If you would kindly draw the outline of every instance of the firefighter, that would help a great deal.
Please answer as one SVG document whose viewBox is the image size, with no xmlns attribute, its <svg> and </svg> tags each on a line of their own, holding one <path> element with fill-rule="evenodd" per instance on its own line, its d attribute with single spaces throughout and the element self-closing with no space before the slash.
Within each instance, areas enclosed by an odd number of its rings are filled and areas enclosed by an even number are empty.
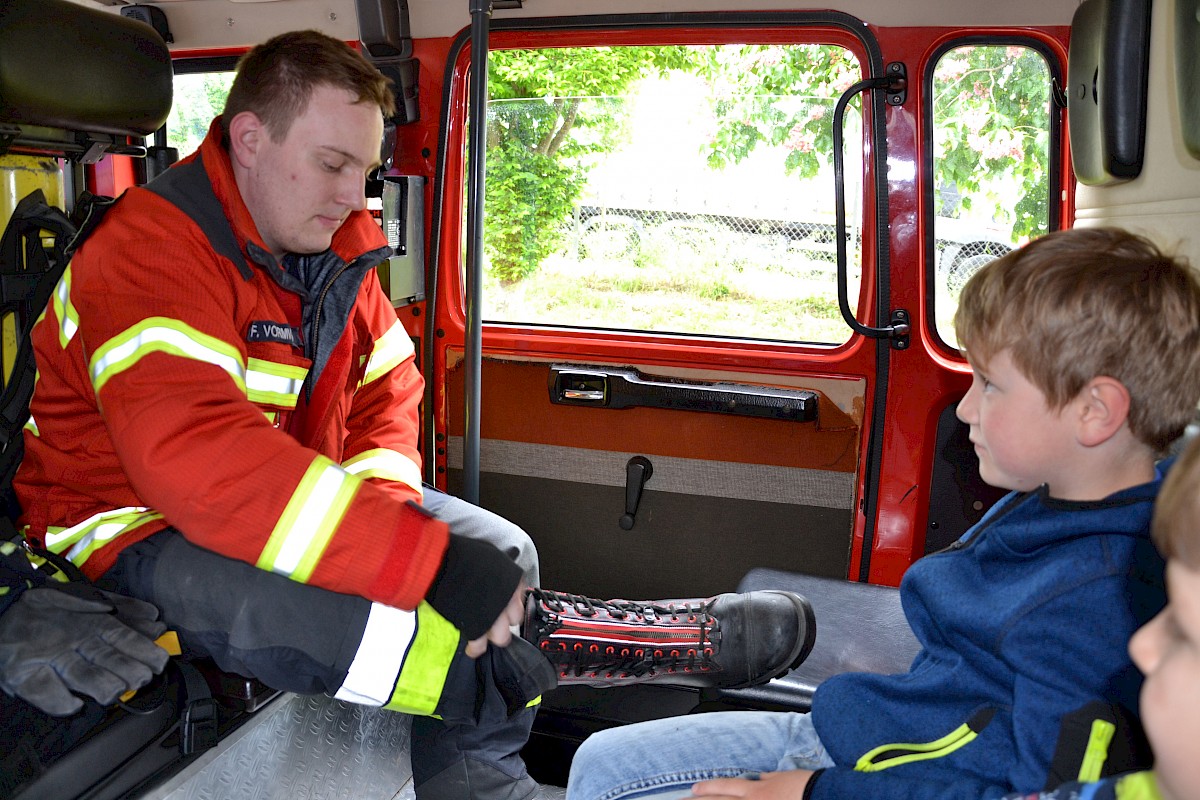
<svg viewBox="0 0 1200 800">
<path fill-rule="evenodd" d="M 563 646 L 554 625 L 530 624 L 537 645 L 511 634 L 529 613 L 536 623 L 558 618 L 555 595 L 525 595 L 538 581 L 536 552 L 527 533 L 496 515 L 422 485 L 417 439 L 423 384 L 410 339 L 371 273 L 391 252 L 365 208 L 364 179 L 379 165 L 383 123 L 395 102 L 386 79 L 352 48 L 321 33 L 285 33 L 251 50 L 241 61 L 226 105 L 198 150 L 145 187 L 129 189 L 76 252 L 33 336 L 39 374 L 25 436 L 26 456 L 14 483 L 28 540 L 68 559 L 99 585 L 157 605 L 187 652 L 211 656 L 222 669 L 250 675 L 277 689 L 313 693 L 414 714 L 412 757 L 417 798 L 528 798 L 538 791 L 518 755 L 532 724 L 534 700 L 560 676 L 596 681 L 596 664 L 553 665 L 541 654 Z M 713 681 L 733 686 L 781 674 L 811 647 L 811 612 L 795 595 L 724 596 L 689 609 L 697 645 L 686 658 L 703 659 L 737 652 L 742 667 Z M 643 680 L 657 657 L 672 671 L 684 653 L 652 655 L 649 647 L 637 650 L 640 670 L 606 668 L 604 674 Z M 612 621 L 651 635 L 658 619 L 607 606 Z M 767 625 L 743 625 L 751 613 Z M 699 673 L 723 671 L 697 663 Z M 731 620 L 720 633 L 719 613 Z"/>
</svg>

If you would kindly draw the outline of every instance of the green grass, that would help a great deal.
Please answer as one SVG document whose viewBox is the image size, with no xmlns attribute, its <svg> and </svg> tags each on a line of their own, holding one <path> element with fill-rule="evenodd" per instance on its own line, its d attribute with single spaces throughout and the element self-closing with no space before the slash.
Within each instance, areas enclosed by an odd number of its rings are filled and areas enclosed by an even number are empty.
<svg viewBox="0 0 1200 800">
<path fill-rule="evenodd" d="M 824 254 L 805 253 L 782 246 L 756 247 L 746 243 L 751 237 L 724 240 L 701 236 L 693 238 L 647 236 L 634 251 L 617 257 L 585 258 L 577 247 L 547 258 L 530 276 L 511 284 L 485 278 L 484 317 L 491 321 L 594 327 L 830 343 L 844 343 L 850 335 L 838 309 L 834 267 Z"/>
</svg>

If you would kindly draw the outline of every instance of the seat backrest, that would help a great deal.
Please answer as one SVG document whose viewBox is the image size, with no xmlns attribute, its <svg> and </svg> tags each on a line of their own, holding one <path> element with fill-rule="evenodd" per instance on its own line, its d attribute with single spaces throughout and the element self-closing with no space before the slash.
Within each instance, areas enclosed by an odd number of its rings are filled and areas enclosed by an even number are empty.
<svg viewBox="0 0 1200 800">
<path fill-rule="evenodd" d="M 129 145 L 127 138 L 145 136 L 158 129 L 165 121 L 172 104 L 172 70 L 168 47 L 150 26 L 112 13 L 90 8 L 65 0 L 6 0 L 0 6 L 0 153 L 48 154 L 95 161 L 106 152 L 120 151 Z"/>
<path fill-rule="evenodd" d="M 26 420 L 35 367 L 27 335 L 65 263 L 54 263 L 67 246 L 62 233 L 71 229 L 57 209 L 43 207 L 35 215 L 27 212 L 34 197 L 71 209 L 80 186 L 66 190 L 58 158 L 91 163 L 110 153 L 145 154 L 144 146 L 129 139 L 151 133 L 164 123 L 172 105 L 173 77 L 169 52 L 159 35 L 148 25 L 65 0 L 5 0 L 0 6 L 0 179 L 0 229 L 6 228 L 19 206 L 22 210 L 20 229 L 8 231 L 0 255 L 0 376 L 4 387 L 0 449 L 0 496 L 6 498 L 4 512 L 13 513 L 8 484 L 20 455 L 20 429 Z"/>
<path fill-rule="evenodd" d="M 817 620 L 817 634 L 812 652 L 799 667 L 766 685 L 720 693 L 742 705 L 808 710 L 815 688 L 826 678 L 845 672 L 901 673 L 907 671 L 920 647 L 906 620 L 895 588 L 763 568 L 747 572 L 737 590 L 781 589 L 797 592 L 810 601 Z"/>
</svg>

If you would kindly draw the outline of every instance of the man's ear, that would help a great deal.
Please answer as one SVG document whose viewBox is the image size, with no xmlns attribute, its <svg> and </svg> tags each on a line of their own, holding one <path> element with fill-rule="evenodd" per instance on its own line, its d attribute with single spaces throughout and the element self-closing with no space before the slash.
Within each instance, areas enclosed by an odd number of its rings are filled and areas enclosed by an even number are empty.
<svg viewBox="0 0 1200 800">
<path fill-rule="evenodd" d="M 238 165 L 246 169 L 252 169 L 258 157 L 260 146 L 268 135 L 265 125 L 257 115 L 250 111 L 243 111 L 234 116 L 229 125 L 230 151 L 231 156 Z"/>
<path fill-rule="evenodd" d="M 1078 437 L 1081 444 L 1089 447 L 1102 444 L 1112 437 L 1127 421 L 1131 402 L 1129 391 L 1119 380 L 1106 376 L 1099 376 L 1088 382 L 1077 398 L 1079 404 L 1078 429 Z"/>
</svg>

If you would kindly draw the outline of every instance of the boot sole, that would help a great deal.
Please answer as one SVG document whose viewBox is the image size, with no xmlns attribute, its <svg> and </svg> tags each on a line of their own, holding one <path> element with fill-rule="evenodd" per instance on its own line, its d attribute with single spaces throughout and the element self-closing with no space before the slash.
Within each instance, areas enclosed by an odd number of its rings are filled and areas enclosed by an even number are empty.
<svg viewBox="0 0 1200 800">
<path fill-rule="evenodd" d="M 816 623 L 815 614 L 809 601 L 804 597 L 793 592 L 778 590 L 759 590 L 786 596 L 791 602 L 802 620 L 805 629 L 803 639 L 797 643 L 789 658 L 783 661 L 780 667 L 770 673 L 738 685 L 725 688 L 739 689 L 762 685 L 789 672 L 799 666 L 810 654 L 815 644 L 816 636 Z"/>
</svg>

